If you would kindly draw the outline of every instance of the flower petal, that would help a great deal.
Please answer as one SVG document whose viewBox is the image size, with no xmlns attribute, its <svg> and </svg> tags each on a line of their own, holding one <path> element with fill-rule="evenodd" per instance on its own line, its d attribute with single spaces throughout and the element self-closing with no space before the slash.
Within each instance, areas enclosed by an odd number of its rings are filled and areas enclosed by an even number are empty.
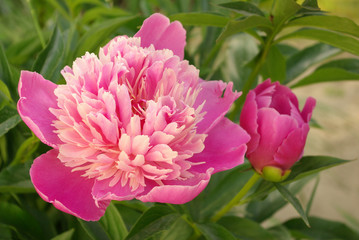
<svg viewBox="0 0 359 240">
<path fill-rule="evenodd" d="M 223 118 L 216 126 L 212 128 L 207 137 L 204 143 L 205 144 L 205 148 L 203 152 L 194 155 L 189 161 L 198 163 L 203 162 L 205 164 L 194 165 L 191 169 L 195 171 L 201 172 L 205 172 L 209 168 L 214 168 L 214 173 L 221 171 L 227 170 L 232 168 L 243 163 L 246 150 L 247 149 L 246 144 L 250 139 L 250 137 L 239 125 L 232 122 L 226 118 Z"/>
<path fill-rule="evenodd" d="M 158 202 L 176 204 L 183 204 L 192 200 L 206 187 L 210 179 L 213 169 L 211 168 L 206 171 L 206 173 L 195 173 L 194 172 L 195 176 L 186 180 L 176 180 L 162 181 L 164 185 L 158 186 L 153 185 L 155 184 L 147 184 L 147 192 L 135 198 L 141 201 L 146 202 Z"/>
<path fill-rule="evenodd" d="M 203 120 L 197 124 L 197 133 L 206 133 L 210 131 L 210 129 L 216 125 L 228 111 L 233 103 L 242 93 L 234 92 L 232 91 L 233 83 L 231 82 L 227 84 L 221 81 L 202 81 L 200 85 L 202 89 L 198 95 L 194 107 L 195 108 L 205 102 L 202 112 L 206 112 Z"/>
<path fill-rule="evenodd" d="M 102 217 L 110 201 L 102 201 L 98 202 L 98 207 L 96 204 L 91 193 L 94 180 L 82 177 L 80 172 L 72 172 L 70 168 L 64 166 L 57 157 L 59 151 L 55 150 L 51 150 L 35 159 L 30 171 L 31 178 L 36 190 L 44 200 L 51 203 L 60 210 L 68 213 L 87 221 L 97 221 Z"/>
<path fill-rule="evenodd" d="M 308 98 L 307 99 L 305 105 L 302 110 L 301 115 L 302 116 L 304 121 L 307 123 L 310 121 L 312 114 L 312 113 L 314 109 L 316 104 L 316 100 L 314 98 L 310 97 Z"/>
<path fill-rule="evenodd" d="M 141 37 L 141 47 L 149 47 L 152 43 L 156 50 L 167 49 L 172 50 L 175 55 L 179 56 L 182 61 L 184 54 L 184 48 L 186 44 L 186 32 L 181 23 L 177 21 L 170 23 L 169 19 L 163 15 L 158 13 L 155 13 L 145 20 L 140 30 L 136 33 L 134 37 Z"/>
<path fill-rule="evenodd" d="M 18 87 L 20 98 L 17 105 L 18 111 L 22 119 L 42 142 L 54 148 L 58 148 L 58 144 L 63 143 L 54 132 L 56 129 L 52 124 L 56 117 L 48 110 L 51 108 L 57 108 L 57 99 L 54 93 L 57 85 L 45 79 L 38 73 L 26 71 L 22 71 Z"/>
</svg>

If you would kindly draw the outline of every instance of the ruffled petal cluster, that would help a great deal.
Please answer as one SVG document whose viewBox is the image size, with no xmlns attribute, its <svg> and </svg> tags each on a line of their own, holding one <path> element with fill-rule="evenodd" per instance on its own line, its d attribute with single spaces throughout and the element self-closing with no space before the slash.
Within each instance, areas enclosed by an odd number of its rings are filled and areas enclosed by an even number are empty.
<svg viewBox="0 0 359 240">
<path fill-rule="evenodd" d="M 275 169 L 279 169 L 279 173 L 283 176 L 287 174 L 292 165 L 301 158 L 309 129 L 309 123 L 316 101 L 312 98 L 308 98 L 302 111 L 300 111 L 297 98 L 294 94 L 288 87 L 281 85 L 277 82 L 273 83 L 268 79 L 251 91 L 248 94 L 240 116 L 240 125 L 251 135 L 251 139 L 247 145 L 248 149 L 246 155 L 249 160 L 256 171 L 261 174 L 266 171 L 271 175 L 275 174 Z M 277 180 L 281 180 L 281 176 L 277 176 Z"/>
<path fill-rule="evenodd" d="M 129 200 L 135 198 L 144 201 L 180 204 L 190 201 L 200 193 L 208 184 L 211 174 L 232 168 L 242 163 L 246 149 L 246 145 L 250 137 L 241 127 L 223 117 L 240 94 L 232 91 L 232 83 L 227 84 L 220 81 L 204 81 L 200 79 L 198 70 L 183 59 L 185 40 L 185 31 L 179 22 L 170 23 L 168 19 L 160 14 L 154 14 L 146 20 L 138 33 L 132 38 L 125 36 L 116 37 L 100 50 L 99 55 L 87 53 L 74 61 L 72 67 L 65 67 L 61 73 L 66 81 L 66 85 L 56 85 L 36 73 L 23 71 L 20 78 L 18 110 L 23 120 L 42 141 L 54 149 L 34 160 L 30 173 L 33 184 L 41 197 L 61 210 L 86 220 L 99 220 L 111 200 Z"/>
</svg>

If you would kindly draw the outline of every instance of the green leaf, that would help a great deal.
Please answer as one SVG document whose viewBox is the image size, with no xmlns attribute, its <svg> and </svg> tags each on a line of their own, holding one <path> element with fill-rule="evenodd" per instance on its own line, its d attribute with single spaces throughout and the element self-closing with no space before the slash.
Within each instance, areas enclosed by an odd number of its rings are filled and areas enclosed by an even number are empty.
<svg viewBox="0 0 359 240">
<path fill-rule="evenodd" d="M 309 7 L 315 9 L 319 9 L 319 7 L 317 1 L 318 0 L 306 0 L 302 3 L 302 7 Z"/>
<path fill-rule="evenodd" d="M 49 42 L 43 51 L 42 50 L 33 65 L 32 70 L 37 72 L 41 74 L 44 78 L 56 83 L 60 76 L 60 71 L 63 67 L 64 63 L 63 64 L 64 58 L 64 38 L 61 32 L 58 27 L 55 27 L 51 38 Z"/>
<path fill-rule="evenodd" d="M 261 199 L 257 201 L 252 201 L 247 205 L 246 210 L 246 217 L 251 219 L 257 222 L 263 222 L 274 214 L 280 209 L 286 205 L 287 205 L 287 201 L 283 199 L 278 191 L 272 191 L 265 199 Z M 298 181 L 288 184 L 288 190 L 294 194 L 299 193 L 302 188 L 313 179 L 311 175 Z"/>
<path fill-rule="evenodd" d="M 310 175 L 315 174 L 326 169 L 342 164 L 350 162 L 350 161 L 332 157 L 328 156 L 305 156 L 294 165 L 291 170 L 291 173 L 287 179 L 280 184 L 288 184 L 299 180 Z M 243 201 L 246 202 L 251 201 L 255 199 L 260 199 L 264 197 L 269 193 L 274 190 L 272 183 L 266 181 L 262 181 L 262 182 L 255 191 L 255 192 Z"/>
<path fill-rule="evenodd" d="M 173 223 L 168 229 L 163 232 L 160 239 L 163 240 L 185 240 L 190 239 L 193 233 L 193 229 L 192 228 L 183 218 L 179 218 L 175 221 Z"/>
<path fill-rule="evenodd" d="M 283 1 L 277 0 L 278 1 L 274 1 L 273 11 L 271 15 L 273 19 L 274 26 L 275 26 L 280 29 L 283 24 L 289 19 L 294 16 L 301 7 L 301 6 L 297 4 L 294 0 L 287 0 Z"/>
<path fill-rule="evenodd" d="M 286 39 L 297 38 L 302 38 L 316 40 L 339 48 L 350 53 L 357 55 L 359 55 L 359 41 L 356 39 L 346 35 L 339 33 L 326 30 L 316 29 L 301 29 L 297 31 L 295 31 L 284 36 L 277 40 L 275 42 L 279 42 Z"/>
<path fill-rule="evenodd" d="M 224 30 L 218 38 L 217 41 L 221 41 L 230 36 L 234 34 L 248 30 L 253 28 L 257 28 L 262 29 L 268 33 L 272 31 L 273 26 L 270 20 L 264 17 L 255 15 L 253 15 L 244 19 L 236 21 L 230 20 L 232 21 L 229 21 Z"/>
<path fill-rule="evenodd" d="M 5 240 L 13 240 L 13 238 L 11 234 L 11 227 L 6 225 L 0 224 L 0 239 Z"/>
<path fill-rule="evenodd" d="M 240 239 L 261 240 L 275 240 L 271 233 L 264 229 L 261 225 L 254 221 L 246 218 L 242 218 L 235 216 L 226 216 L 222 218 L 221 218 L 218 223 L 224 227 L 238 238 Z"/>
<path fill-rule="evenodd" d="M 237 2 L 230 2 L 219 4 L 219 6 L 233 10 L 245 15 L 250 15 L 254 14 L 262 16 L 265 16 L 263 12 L 255 5 L 249 2 L 239 1 L 235 1 Z"/>
<path fill-rule="evenodd" d="M 88 24 L 88 23 L 97 19 L 101 16 L 114 18 L 113 17 L 127 16 L 130 14 L 125 11 L 119 8 L 109 8 L 101 7 L 97 7 L 88 10 L 84 13 L 81 20 L 83 24 Z"/>
<path fill-rule="evenodd" d="M 315 27 L 322 28 L 351 35 L 357 37 L 359 37 L 359 27 L 355 22 L 350 19 L 343 17 L 323 15 L 313 15 L 311 16 L 307 16 L 298 18 L 293 20 L 288 23 L 285 27 L 300 26 Z"/>
<path fill-rule="evenodd" d="M 306 236 L 305 239 L 325 240 L 332 239 L 336 239 L 355 240 L 359 239 L 359 234 L 355 232 L 343 223 L 327 220 L 315 217 L 310 217 L 309 220 L 311 224 L 311 228 L 309 228 L 299 219 L 292 219 L 283 224 L 284 226 L 293 231 L 299 232 Z M 300 238 L 303 239 L 305 238 Z"/>
<path fill-rule="evenodd" d="M 15 97 L 14 92 L 17 88 L 14 80 L 13 77 L 7 58 L 2 45 L 0 43 L 0 79 L 6 84 L 10 91 Z"/>
<path fill-rule="evenodd" d="M 12 101 L 10 93 L 5 83 L 0 79 L 0 110 L 6 105 L 10 102 Z"/>
<path fill-rule="evenodd" d="M 289 202 L 295 209 L 298 212 L 302 219 L 309 228 L 310 226 L 307 216 L 300 203 L 298 199 L 286 188 L 280 184 L 278 183 L 273 183 L 274 185 L 281 194 L 283 198 Z"/>
<path fill-rule="evenodd" d="M 277 46 L 273 45 L 270 49 L 268 53 L 267 58 L 264 64 L 262 65 L 261 72 L 263 79 L 271 78 L 274 81 L 278 81 L 282 83 L 286 78 L 286 60 L 277 47 Z"/>
<path fill-rule="evenodd" d="M 127 229 L 121 216 L 118 210 L 115 205 L 112 202 L 107 208 L 105 214 L 100 220 L 99 222 L 111 238 L 112 239 L 116 240 L 120 240 L 125 239 L 128 233 Z"/>
<path fill-rule="evenodd" d="M 196 13 L 192 12 L 194 13 L 180 13 L 169 16 L 171 21 L 175 21 L 175 20 L 179 21 L 184 25 L 205 26 L 224 27 L 228 23 L 229 19 L 226 17 L 220 15 L 207 13 Z"/>
<path fill-rule="evenodd" d="M 21 120 L 20 116 L 18 114 L 16 109 L 9 105 L 7 105 L 0 110 L 0 137 L 4 135 L 6 133 L 11 129 L 15 127 Z"/>
<path fill-rule="evenodd" d="M 282 225 L 278 225 L 271 228 L 267 230 L 273 235 L 276 240 L 285 240 L 292 239 L 292 237 L 288 229 L 286 228 Z"/>
<path fill-rule="evenodd" d="M 0 202 L 0 223 L 14 227 L 18 231 L 25 236 L 27 236 L 26 239 L 45 239 L 44 233 L 42 230 L 41 226 L 37 220 L 30 214 L 21 208 L 14 204 L 6 202 Z"/>
<path fill-rule="evenodd" d="M 294 88 L 311 84 L 325 82 L 339 81 L 348 80 L 359 80 L 359 74 L 357 73 L 350 72 L 343 69 L 337 68 L 324 68 L 314 71 L 313 73 L 306 77 L 302 79 L 290 88 Z"/>
<path fill-rule="evenodd" d="M 60 234 L 55 237 L 51 238 L 51 240 L 71 240 L 74 233 L 75 229 L 71 229 L 69 230 L 64 232 Z"/>
<path fill-rule="evenodd" d="M 284 83 L 288 83 L 293 80 L 308 69 L 310 67 L 317 63 L 335 55 L 341 51 L 339 49 L 326 44 L 321 43 L 317 43 L 300 51 L 293 55 L 287 60 L 286 71 L 286 79 Z"/>
<path fill-rule="evenodd" d="M 234 240 L 236 239 L 233 235 L 232 233 L 222 226 L 218 224 L 214 223 L 206 223 L 204 224 L 196 224 L 196 225 L 203 235 L 205 239 L 210 240 Z"/>
<path fill-rule="evenodd" d="M 34 135 L 33 135 L 27 139 L 22 143 L 20 147 L 16 153 L 15 157 L 12 162 L 11 165 L 15 165 L 19 163 L 23 163 L 31 158 L 32 154 L 36 151 L 38 146 L 40 142 L 38 138 Z"/>
<path fill-rule="evenodd" d="M 17 164 L 19 165 L 9 166 L 7 167 L 0 172 L 0 193 L 10 192 L 13 193 L 24 193 L 35 192 L 34 188 L 31 182 L 29 175 L 29 171 L 30 167 L 29 164 Z"/>
<path fill-rule="evenodd" d="M 77 218 L 81 226 L 86 233 L 87 234 L 87 238 L 93 240 L 111 240 L 110 236 L 108 234 L 100 224 L 99 222 L 95 222 L 80 220 L 82 219 Z"/>
<path fill-rule="evenodd" d="M 132 228 L 127 236 L 126 240 L 140 240 L 145 239 L 159 232 L 167 229 L 175 221 L 180 217 L 180 214 L 175 212 L 169 207 L 160 205 L 161 206 L 155 206 L 147 210 L 140 218 Z"/>
<path fill-rule="evenodd" d="M 111 19 L 98 23 L 93 26 L 83 35 L 79 41 L 77 46 L 77 50 L 75 56 L 79 56 L 83 55 L 86 51 L 91 52 L 95 52 L 96 49 L 106 42 L 108 37 L 112 34 L 120 27 L 132 20 L 136 19 L 138 16 L 131 16 L 127 17 L 120 17 L 115 19 Z"/>
</svg>

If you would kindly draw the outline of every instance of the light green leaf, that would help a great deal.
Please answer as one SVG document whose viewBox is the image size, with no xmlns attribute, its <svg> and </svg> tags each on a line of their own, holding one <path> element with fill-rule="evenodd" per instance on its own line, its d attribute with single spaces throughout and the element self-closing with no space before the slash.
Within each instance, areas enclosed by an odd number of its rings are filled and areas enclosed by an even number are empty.
<svg viewBox="0 0 359 240">
<path fill-rule="evenodd" d="M 115 19 L 111 19 L 98 23 L 93 26 L 83 35 L 79 41 L 77 46 L 77 50 L 75 56 L 76 57 L 83 55 L 86 51 L 91 52 L 95 52 L 95 50 L 103 44 L 108 41 L 108 37 L 120 27 L 132 20 L 138 17 L 136 16 L 131 16 L 127 17 L 120 17 Z"/>
<path fill-rule="evenodd" d="M 270 20 L 264 17 L 255 15 L 253 15 L 244 19 L 236 21 L 230 20 L 232 21 L 229 21 L 224 30 L 221 34 L 217 40 L 217 41 L 221 41 L 230 36 L 234 34 L 248 30 L 253 28 L 257 28 L 262 29 L 268 33 L 272 31 L 273 26 Z"/>
<path fill-rule="evenodd" d="M 55 237 L 51 238 L 51 240 L 71 240 L 74 233 L 75 229 L 71 229 L 69 230 L 64 232 L 60 234 Z"/>
<path fill-rule="evenodd" d="M 297 82 L 297 83 L 291 86 L 291 88 L 294 88 L 311 84 L 325 82 L 337 81 L 350 80 L 359 80 L 359 74 L 357 73 L 350 72 L 346 70 L 339 68 L 322 68 L 313 72 L 313 73 Z"/>
<path fill-rule="evenodd" d="M 286 78 L 286 60 L 277 47 L 277 46 L 273 45 L 270 49 L 268 53 L 267 58 L 261 69 L 261 74 L 264 80 L 265 79 L 270 78 L 274 81 L 278 81 L 282 83 Z"/>
<path fill-rule="evenodd" d="M 35 192 L 35 190 L 31 182 L 29 175 L 29 171 L 30 167 L 29 164 L 18 164 L 13 166 L 9 166 L 3 169 L 0 173 L 0 193 L 24 193 Z"/>
<path fill-rule="evenodd" d="M 100 220 L 99 222 L 111 238 L 111 239 L 116 240 L 120 240 L 125 239 L 126 235 L 127 236 L 128 232 L 120 213 L 119 212 L 116 207 L 112 202 L 107 208 L 105 214 Z"/>
<path fill-rule="evenodd" d="M 281 28 L 281 27 L 285 22 L 296 14 L 299 9 L 301 9 L 301 6 L 297 4 L 294 0 L 284 0 L 286 1 L 276 0 L 278 1 L 274 1 L 273 12 L 271 13 L 273 20 L 274 26 L 276 26 L 276 28 Z"/>
<path fill-rule="evenodd" d="M 313 16 L 308 16 L 297 18 L 289 22 L 285 27 L 300 26 L 315 27 L 322 28 L 351 35 L 357 37 L 359 37 L 359 27 L 355 22 L 350 19 L 343 17 L 336 16 L 320 15 L 311 15 Z"/>
<path fill-rule="evenodd" d="M 232 233 L 222 226 L 218 224 L 214 223 L 206 223 L 202 224 L 196 224 L 198 228 L 201 232 L 206 240 L 234 240 L 236 239 L 233 235 Z"/>
<path fill-rule="evenodd" d="M 43 51 L 41 51 L 33 65 L 32 70 L 41 74 L 44 78 L 56 83 L 60 76 L 60 71 L 63 67 L 64 63 L 64 38 L 61 32 L 58 27 L 55 27 L 51 38 L 49 42 Z"/>
<path fill-rule="evenodd" d="M 13 92 L 17 90 L 15 82 L 9 65 L 8 60 L 5 53 L 2 45 L 0 43 L 0 81 L 3 81 L 7 86 L 12 94 L 14 94 Z"/>
<path fill-rule="evenodd" d="M 219 4 L 219 6 L 233 10 L 243 14 L 248 15 L 256 14 L 257 15 L 264 16 L 264 13 L 255 5 L 249 2 L 239 1 L 232 2 L 234 1 L 230 2 Z"/>
<path fill-rule="evenodd" d="M 5 83 L 0 79 L 0 110 L 6 105 L 10 102 L 12 101 L 10 93 Z"/>
<path fill-rule="evenodd" d="M 130 14 L 125 11 L 119 8 L 111 8 L 99 7 L 95 7 L 97 8 L 93 8 L 85 12 L 81 20 L 83 24 L 88 24 L 88 23 L 97 19 L 101 16 L 108 17 L 112 17 L 110 18 L 116 17 L 127 16 Z"/>
<path fill-rule="evenodd" d="M 288 83 L 293 80 L 308 69 L 310 67 L 317 63 L 335 55 L 339 53 L 340 49 L 331 46 L 326 44 L 321 43 L 317 43 L 298 52 L 293 55 L 287 60 L 286 71 L 286 81 L 283 83 Z"/>
<path fill-rule="evenodd" d="M 285 200 L 287 200 L 295 209 L 299 214 L 307 226 L 310 227 L 307 216 L 300 203 L 298 199 L 289 191 L 285 187 L 278 183 L 273 183 L 274 185 L 281 194 Z"/>
<path fill-rule="evenodd" d="M 40 142 L 38 138 L 34 135 L 33 135 L 27 139 L 22 143 L 15 156 L 12 162 L 11 161 L 11 165 L 15 165 L 21 163 L 23 163 L 31 158 L 32 154 L 36 151 L 38 146 Z"/>
<path fill-rule="evenodd" d="M 239 239 L 263 240 L 275 240 L 271 233 L 266 230 L 258 223 L 252 220 L 246 218 L 242 218 L 235 216 L 225 216 L 220 219 L 218 223 L 224 227 L 233 234 Z"/>
<path fill-rule="evenodd" d="M 206 26 L 224 27 L 228 22 L 229 20 L 228 18 L 220 15 L 207 13 L 179 13 L 177 14 L 171 15 L 170 18 L 171 21 L 175 21 L 175 20 L 179 21 L 184 25 Z"/>
<path fill-rule="evenodd" d="M 126 240 L 140 240 L 145 239 L 155 234 L 168 228 L 175 221 L 180 217 L 180 214 L 175 212 L 170 208 L 166 206 L 155 206 L 147 210 L 140 218 L 132 228 L 127 236 Z"/>
<path fill-rule="evenodd" d="M 297 232 L 302 234 L 303 238 L 300 239 L 310 239 L 321 240 L 336 239 L 355 240 L 359 239 L 359 234 L 355 232 L 346 225 L 340 222 L 332 221 L 315 217 L 310 217 L 309 222 L 311 223 L 311 227 L 309 228 L 299 219 L 292 219 L 283 224 L 290 230 Z"/>
<path fill-rule="evenodd" d="M 297 38 L 302 38 L 316 40 L 339 48 L 350 53 L 357 55 L 359 55 L 359 41 L 356 39 L 346 35 L 339 33 L 326 30 L 316 29 L 300 29 L 300 30 L 290 33 L 284 36 L 277 40 L 275 41 L 278 42 L 282 41 L 286 39 Z"/>
<path fill-rule="evenodd" d="M 21 120 L 20 116 L 18 114 L 16 109 L 9 105 L 7 105 L 1 109 L 0 112 L 0 137 L 4 135 L 6 133 L 11 129 L 15 127 Z"/>
</svg>

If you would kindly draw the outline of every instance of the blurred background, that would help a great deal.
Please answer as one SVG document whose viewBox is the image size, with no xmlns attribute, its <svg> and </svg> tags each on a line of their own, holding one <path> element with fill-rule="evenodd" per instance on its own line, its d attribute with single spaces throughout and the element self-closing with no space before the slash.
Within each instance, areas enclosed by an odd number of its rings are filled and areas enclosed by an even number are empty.
<svg viewBox="0 0 359 240">
<path fill-rule="evenodd" d="M 119 7 L 111 10 L 97 8 L 96 12 L 91 7 L 99 1 L 86 1 L 91 3 L 81 7 L 75 6 L 69 10 L 59 3 L 72 1 L 40 0 L 32 0 L 32 9 L 29 8 L 29 0 L 0 0 L 0 42 L 4 49 L 10 63 L 18 73 L 18 69 L 30 69 L 42 47 L 50 38 L 54 25 L 64 30 L 65 48 L 70 54 L 66 56 L 59 66 L 58 70 L 71 63 L 76 56 L 81 56 L 85 50 L 97 52 L 97 45 L 101 46 L 102 42 L 106 43 L 110 38 L 118 34 L 127 34 L 131 36 L 136 32 L 143 19 L 153 12 L 160 11 L 169 16 L 182 11 L 211 11 L 221 9 L 215 8 L 215 4 L 229 1 L 192 1 L 188 0 L 180 1 L 143 0 L 127 1 L 116 1 L 104 0 L 103 2 Z M 324 217 L 330 219 L 343 221 L 359 231 L 359 176 L 358 172 L 359 168 L 359 141 L 359 82 L 351 81 L 337 83 L 325 83 L 298 88 L 294 90 L 303 106 L 304 101 L 309 95 L 317 98 L 317 106 L 314 112 L 314 118 L 322 128 L 311 128 L 304 155 L 328 155 L 355 161 L 320 173 L 318 189 L 313 204 L 311 215 Z M 205 33 L 202 28 L 189 28 L 186 58 L 197 67 L 201 69 L 201 77 L 207 79 L 222 79 L 228 81 L 233 80 L 237 89 L 241 89 L 240 79 L 248 76 L 248 72 L 237 72 L 237 64 L 256 54 L 258 50 L 252 38 L 244 38 L 240 41 L 228 41 L 227 50 L 214 52 L 206 53 L 206 44 L 213 46 L 216 40 L 210 36 L 217 36 L 222 29 L 216 28 L 208 28 Z M 335 15 L 348 17 L 359 24 L 359 5 L 357 0 L 318 0 L 320 8 Z M 95 46 L 85 40 L 91 29 L 96 30 L 96 22 L 109 25 L 107 31 L 102 32 L 104 39 L 99 35 Z M 285 220 L 297 215 L 291 206 L 287 206 L 275 215 L 274 219 Z M 317 181 L 312 181 L 298 196 L 306 204 Z M 111 18 L 117 16 L 129 16 L 129 15 L 141 17 L 129 20 L 125 26 L 119 22 L 111 28 Z M 298 47 L 310 45 L 312 42 L 300 41 L 292 43 Z M 246 51 L 232 51 L 240 44 L 246 44 Z M 42 29 L 42 39 L 39 39 L 36 26 Z M 38 19 L 37 24 L 32 21 L 34 14 Z M 61 81 L 59 74 L 54 73 L 54 77 Z M 10 132 L 9 135 L 18 136 L 17 132 Z"/>
</svg>

